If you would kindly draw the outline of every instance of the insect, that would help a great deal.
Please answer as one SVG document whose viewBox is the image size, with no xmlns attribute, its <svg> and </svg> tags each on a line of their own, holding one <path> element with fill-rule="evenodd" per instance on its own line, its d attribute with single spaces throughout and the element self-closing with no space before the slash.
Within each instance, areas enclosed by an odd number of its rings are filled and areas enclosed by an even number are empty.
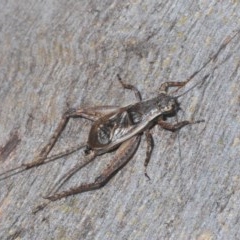
<svg viewBox="0 0 240 240">
<path fill-rule="evenodd" d="M 157 96 L 146 100 L 142 100 L 141 94 L 135 86 L 124 83 L 119 75 L 116 76 L 123 88 L 133 90 L 137 99 L 137 103 L 131 104 L 124 107 L 110 106 L 105 106 L 85 108 L 73 109 L 68 110 L 63 116 L 50 140 L 41 151 L 38 158 L 29 163 L 23 164 L 19 167 L 10 170 L 0 175 L 2 180 L 17 173 L 11 173 L 18 169 L 18 173 L 32 168 L 56 159 L 60 157 L 71 153 L 79 149 L 84 148 L 85 158 L 85 163 L 78 163 L 68 172 L 64 175 L 45 198 L 51 201 L 55 201 L 68 196 L 76 194 L 101 188 L 113 177 L 115 173 L 125 165 L 133 156 L 138 148 L 142 134 L 145 134 L 147 143 L 147 150 L 144 164 L 145 170 L 145 174 L 148 178 L 147 168 L 153 148 L 153 138 L 150 129 L 155 125 L 159 125 L 164 129 L 171 131 L 176 131 L 187 125 L 203 122 L 203 120 L 193 121 L 186 120 L 172 124 L 166 121 L 168 117 L 176 115 L 180 109 L 179 98 L 194 88 L 198 83 L 179 96 L 173 96 L 168 93 L 169 88 L 176 87 L 178 89 L 183 87 L 205 67 L 210 61 L 215 60 L 220 51 L 229 43 L 231 39 L 228 38 L 220 47 L 217 53 L 210 58 L 200 69 L 192 74 L 187 80 L 180 82 L 166 82 L 161 85 Z M 49 157 L 48 156 L 68 122 L 73 117 L 85 118 L 93 122 L 88 137 L 87 143 L 83 146 L 79 146 L 62 153 Z M 111 151 L 117 151 L 109 164 L 103 171 L 92 183 L 86 183 L 73 187 L 68 190 L 58 192 L 61 187 L 70 177 L 97 157 Z M 202 81 L 203 83 L 210 75 L 205 75 Z M 4 175 L 10 173 L 8 177 Z"/>
<path fill-rule="evenodd" d="M 147 100 L 142 101 L 141 95 L 137 88 L 131 85 L 123 83 L 122 79 L 117 75 L 119 81 L 124 89 L 130 89 L 134 92 L 138 102 L 124 107 L 104 106 L 88 108 L 70 109 L 64 114 L 57 128 L 47 145 L 42 149 L 38 158 L 34 162 L 23 164 L 23 168 L 28 169 L 43 164 L 71 117 L 81 117 L 93 121 L 89 134 L 87 143 L 84 151 L 87 159 L 87 163 L 91 161 L 96 157 L 116 149 L 116 153 L 112 160 L 112 162 L 107 168 L 103 170 L 102 174 L 96 178 L 94 182 L 81 185 L 62 192 L 55 192 L 45 197 L 47 199 L 53 201 L 75 194 L 100 188 L 105 185 L 114 174 L 129 161 L 136 151 L 138 147 L 142 133 L 145 133 L 147 144 L 147 149 L 145 163 L 145 175 L 148 176 L 146 170 L 150 159 L 153 146 L 153 139 L 149 129 L 157 124 L 163 128 L 171 131 L 175 131 L 187 125 L 202 122 L 182 121 L 172 125 L 165 120 L 168 116 L 176 115 L 180 107 L 177 97 L 173 97 L 168 94 L 168 89 L 172 87 L 183 87 L 189 80 L 182 82 L 169 82 L 163 83 L 160 87 L 158 96 Z M 74 168 L 64 175 L 59 184 L 61 185 L 83 166 L 78 163 Z"/>
</svg>

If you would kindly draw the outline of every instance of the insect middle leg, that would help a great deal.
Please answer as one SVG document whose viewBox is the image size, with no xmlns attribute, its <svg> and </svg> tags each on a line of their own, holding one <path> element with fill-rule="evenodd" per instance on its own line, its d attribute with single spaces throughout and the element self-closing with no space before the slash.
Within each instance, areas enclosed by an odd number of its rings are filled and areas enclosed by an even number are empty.
<svg viewBox="0 0 240 240">
<path fill-rule="evenodd" d="M 111 113 L 117 111 L 118 107 L 112 106 L 100 106 L 98 107 L 86 108 L 72 109 L 68 110 L 63 116 L 56 129 L 49 141 L 43 148 L 40 152 L 38 157 L 33 161 L 29 163 L 23 164 L 26 168 L 31 168 L 38 165 L 42 164 L 54 146 L 62 132 L 66 126 L 70 118 L 81 117 L 81 118 L 85 118 L 92 121 L 95 121 L 105 114 Z"/>
<path fill-rule="evenodd" d="M 121 144 L 112 160 L 111 164 L 108 165 L 103 171 L 101 175 L 97 177 L 93 183 L 86 183 L 81 185 L 59 193 L 55 193 L 51 195 L 44 198 L 48 199 L 52 201 L 55 201 L 68 196 L 84 192 L 98 189 L 104 186 L 114 175 L 114 174 L 128 162 L 134 154 L 138 147 L 140 140 L 140 135 L 138 135 L 131 138 L 125 142 Z"/>
<path fill-rule="evenodd" d="M 150 178 L 148 174 L 147 173 L 147 167 L 151 157 L 152 151 L 154 146 L 154 142 L 151 132 L 150 134 L 150 130 L 146 130 L 145 133 L 146 140 L 147 144 L 147 148 L 145 161 L 144 163 L 145 171 L 145 175 L 150 181 Z"/>
<path fill-rule="evenodd" d="M 140 92 L 139 91 L 135 86 L 128 84 L 124 83 L 121 78 L 119 74 L 117 74 L 118 79 L 121 84 L 123 88 L 132 90 L 133 92 L 134 90 L 135 96 L 136 97 L 138 101 L 142 101 L 142 97 Z"/>
<path fill-rule="evenodd" d="M 167 93 L 169 88 L 172 87 L 178 87 L 180 88 L 186 85 L 188 81 L 187 79 L 186 81 L 178 82 L 166 82 L 162 84 L 161 85 L 159 91 L 163 93 Z"/>
</svg>

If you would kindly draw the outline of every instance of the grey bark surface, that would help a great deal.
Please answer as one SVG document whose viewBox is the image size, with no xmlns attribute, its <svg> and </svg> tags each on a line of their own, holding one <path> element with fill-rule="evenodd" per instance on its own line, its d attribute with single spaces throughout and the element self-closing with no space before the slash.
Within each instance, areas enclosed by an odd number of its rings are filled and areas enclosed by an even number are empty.
<svg viewBox="0 0 240 240">
<path fill-rule="evenodd" d="M 240 28 L 240 1 L 189 1 L 184 0 L 162 1 L 143 1 L 139 0 L 125 1 L 112 0 L 86 1 L 15 1 L 0 1 L 0 102 L 0 173 L 34 159 L 49 139 L 64 112 L 70 107 L 106 105 L 117 105 L 122 106 L 135 102 L 134 94 L 121 88 L 116 76 L 118 72 L 125 82 L 137 86 L 145 99 L 156 95 L 160 84 L 167 81 L 182 81 L 199 69 L 216 53 L 225 40 Z M 152 129 L 155 146 L 148 169 L 150 181 L 144 176 L 144 162 L 146 151 L 146 142 L 143 136 L 138 150 L 129 163 L 102 189 L 69 197 L 52 203 L 43 210 L 34 215 L 31 210 L 42 202 L 42 198 L 51 188 L 54 182 L 78 161 L 83 161 L 83 155 L 80 151 L 55 162 L 29 170 L 0 182 L 0 239 L 154 239 L 240 239 L 240 114 L 240 33 L 224 48 L 222 48 L 214 61 L 210 61 L 189 85 L 199 82 L 199 85 L 180 99 L 183 111 L 179 113 L 179 119 L 205 119 L 205 123 L 188 126 L 182 129 L 179 135 L 156 127 Z M 82 119 L 72 119 L 53 150 L 53 154 L 86 141 L 91 123 Z M 88 181 L 93 181 L 115 153 L 109 153 L 97 158 L 94 162 L 70 179 L 63 189 Z M 210 74 L 207 80 L 201 84 L 201 80 L 206 74 Z"/>
</svg>

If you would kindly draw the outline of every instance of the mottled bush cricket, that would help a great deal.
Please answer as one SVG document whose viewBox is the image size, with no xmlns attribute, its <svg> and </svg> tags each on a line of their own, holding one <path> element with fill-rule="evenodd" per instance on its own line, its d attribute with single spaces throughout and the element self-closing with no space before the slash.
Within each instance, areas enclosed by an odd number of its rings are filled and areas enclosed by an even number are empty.
<svg viewBox="0 0 240 240">
<path fill-rule="evenodd" d="M 116 75 L 123 88 L 132 90 L 134 92 L 138 102 L 124 107 L 112 106 L 105 106 L 74 109 L 68 110 L 63 116 L 54 133 L 50 140 L 41 151 L 38 158 L 32 162 L 24 164 L 19 167 L 10 170 L 4 173 L 0 174 L 2 180 L 16 174 L 26 170 L 54 160 L 60 157 L 71 153 L 82 148 L 85 148 L 86 159 L 84 163 L 78 163 L 68 172 L 64 175 L 45 198 L 51 201 L 55 201 L 68 196 L 97 189 L 105 185 L 117 171 L 123 167 L 132 157 L 138 148 L 142 133 L 146 135 L 147 147 L 146 155 L 144 164 L 145 168 L 145 175 L 148 176 L 146 171 L 151 155 L 153 147 L 153 139 L 149 129 L 155 125 L 159 125 L 166 130 L 174 131 L 178 130 L 187 125 L 202 122 L 202 120 L 198 121 L 181 121 L 174 124 L 171 124 L 165 120 L 170 116 L 176 115 L 180 107 L 178 100 L 179 98 L 194 88 L 198 83 L 189 89 L 184 93 L 177 96 L 171 96 L 168 92 L 169 88 L 177 87 L 177 90 L 185 85 L 201 71 L 210 61 L 214 61 L 218 55 L 235 36 L 226 39 L 217 52 L 206 61 L 200 69 L 192 74 L 189 78 L 181 82 L 166 82 L 161 84 L 158 95 L 156 97 L 143 101 L 140 93 L 137 88 L 132 85 L 123 83 L 120 75 Z M 66 152 L 49 157 L 48 156 L 71 117 L 76 117 L 85 118 L 93 122 L 86 145 L 67 150 Z M 70 177 L 97 157 L 115 149 L 116 153 L 111 162 L 95 180 L 94 182 L 82 184 L 65 191 L 57 192 L 60 188 Z M 209 75 L 205 75 L 201 82 L 205 81 Z"/>
<path fill-rule="evenodd" d="M 110 178 L 122 167 L 127 163 L 137 150 L 142 133 L 145 133 L 147 144 L 147 149 L 145 163 L 145 175 L 147 176 L 146 168 L 150 159 L 153 146 L 153 139 L 149 129 L 154 125 L 158 124 L 163 128 L 171 131 L 175 131 L 189 124 L 198 123 L 201 121 L 191 122 L 193 121 L 182 121 L 172 125 L 164 120 L 169 116 L 175 115 L 179 109 L 178 98 L 183 95 L 175 97 L 168 95 L 168 89 L 172 87 L 183 87 L 190 79 L 183 82 L 166 82 L 161 85 L 158 96 L 147 100 L 143 101 L 140 93 L 137 88 L 131 85 L 123 83 L 119 75 L 117 75 L 119 81 L 124 88 L 133 90 L 137 98 L 138 102 L 124 107 L 107 106 L 73 109 L 68 110 L 64 115 L 53 135 L 47 145 L 41 150 L 39 158 L 34 161 L 21 166 L 25 170 L 43 164 L 46 160 L 51 161 L 47 157 L 71 117 L 82 117 L 93 121 L 89 134 L 87 143 L 85 147 L 85 152 L 87 160 L 84 166 L 91 161 L 95 159 L 95 157 L 116 149 L 116 153 L 108 167 L 104 169 L 101 175 L 97 177 L 93 183 L 87 183 L 59 193 L 55 192 L 45 198 L 53 201 L 75 194 L 100 188 L 107 183 Z M 70 171 L 65 174 L 57 184 L 57 191 L 61 186 L 67 180 L 76 172 L 83 167 L 82 163 L 75 165 Z M 76 150 L 72 149 L 60 156 L 68 154 Z M 52 158 L 59 157 L 58 155 Z"/>
</svg>

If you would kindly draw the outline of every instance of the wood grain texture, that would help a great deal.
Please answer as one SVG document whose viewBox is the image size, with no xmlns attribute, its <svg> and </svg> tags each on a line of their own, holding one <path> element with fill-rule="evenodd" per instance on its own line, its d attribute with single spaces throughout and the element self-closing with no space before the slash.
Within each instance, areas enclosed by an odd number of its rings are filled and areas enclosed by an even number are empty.
<svg viewBox="0 0 240 240">
<path fill-rule="evenodd" d="M 124 0 L 74 1 L 70 0 L 52 1 L 9 0 L 0 2 L 0 133 L 0 146 L 4 147 L 9 141 L 12 132 L 17 132 L 20 141 L 6 159 L 0 161 L 0 173 L 34 158 L 54 131 L 61 116 L 68 107 L 103 105 L 125 105 L 135 101 L 134 94 L 123 90 L 119 84 L 116 75 L 120 74 L 124 82 L 137 86 L 145 99 L 156 95 L 160 84 L 165 81 L 180 81 L 185 79 L 201 67 L 211 56 L 217 52 L 224 40 L 240 28 L 240 1 L 198 1 L 182 0 L 162 1 Z M 0 239 L 102 239 L 106 240 L 111 239 L 240 239 L 240 161 L 239 157 L 240 149 L 240 33 L 193 79 L 192 83 L 200 81 L 206 74 L 210 74 L 209 78 L 181 99 L 183 111 L 179 114 L 179 119 L 205 119 L 205 123 L 186 127 L 180 131 L 180 140 L 181 158 L 179 154 L 179 147 L 177 135 L 157 127 L 152 130 L 155 146 L 148 170 L 151 182 L 144 175 L 144 161 L 146 150 L 146 144 L 143 136 L 139 149 L 131 161 L 101 190 L 78 195 L 52 203 L 44 210 L 34 215 L 30 211 L 42 201 L 41 196 L 47 192 L 58 177 L 64 174 L 75 162 L 83 159 L 81 151 L 58 161 L 26 172 L 0 182 Z M 70 123 L 53 152 L 57 152 L 85 141 L 90 125 L 87 121 L 74 119 Z M 67 187 L 89 180 L 93 180 L 110 159 L 113 153 L 102 156 L 68 182 Z"/>
</svg>

